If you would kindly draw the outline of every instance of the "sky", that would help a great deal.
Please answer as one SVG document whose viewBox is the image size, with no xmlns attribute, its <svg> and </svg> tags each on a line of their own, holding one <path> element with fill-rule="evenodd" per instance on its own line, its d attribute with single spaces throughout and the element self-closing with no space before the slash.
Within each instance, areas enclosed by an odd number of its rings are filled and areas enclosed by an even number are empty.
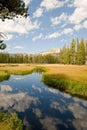
<svg viewBox="0 0 87 130">
<path fill-rule="evenodd" d="M 0 20 L 0 32 L 2 32 L 8 36 L 4 38 L 5 43 L 7 44 L 7 48 L 3 51 L 5 52 L 12 53 L 24 53 L 35 54 L 41 52 L 42 52 L 55 48 L 62 48 L 64 45 L 69 46 L 73 38 L 76 39 L 78 38 L 79 40 L 82 38 L 87 39 L 87 0 L 24 0 L 25 4 L 29 7 L 29 17 L 25 18 L 21 17 L 22 18 L 15 18 L 12 20 L 10 20 L 6 19 L 5 22 L 4 22 Z"/>
</svg>

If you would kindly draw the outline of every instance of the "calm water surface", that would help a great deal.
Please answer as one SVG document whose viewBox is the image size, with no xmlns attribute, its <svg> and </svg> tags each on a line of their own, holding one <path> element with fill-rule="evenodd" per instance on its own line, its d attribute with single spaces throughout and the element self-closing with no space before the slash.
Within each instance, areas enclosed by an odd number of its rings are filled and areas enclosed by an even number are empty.
<svg viewBox="0 0 87 130">
<path fill-rule="evenodd" d="M 29 130 L 87 130 L 87 101 L 82 100 L 71 96 L 68 94 L 63 93 L 55 89 L 48 87 L 41 82 L 41 74 L 33 73 L 33 74 L 25 76 L 19 76 L 11 75 L 10 79 L 8 81 L 4 81 L 0 83 L 0 109 L 3 109 L 9 112 L 15 112 L 18 114 L 19 118 L 23 120 L 24 127 L 23 129 L 25 130 L 26 128 Z"/>
</svg>

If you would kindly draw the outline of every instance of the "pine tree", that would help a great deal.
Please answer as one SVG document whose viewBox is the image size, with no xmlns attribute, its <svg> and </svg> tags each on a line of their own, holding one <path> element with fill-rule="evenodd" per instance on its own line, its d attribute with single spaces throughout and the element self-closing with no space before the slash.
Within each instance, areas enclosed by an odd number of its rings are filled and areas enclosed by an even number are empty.
<svg viewBox="0 0 87 130">
<path fill-rule="evenodd" d="M 69 48 L 66 47 L 66 44 L 60 51 L 59 58 L 59 62 L 65 64 L 69 64 L 70 60 L 69 62 Z"/>
<path fill-rule="evenodd" d="M 80 39 L 82 40 L 77 44 L 77 56 L 76 54 L 77 59 L 76 57 L 77 60 L 77 62 L 76 60 L 77 64 L 81 65 L 85 64 L 85 50 L 84 39 Z"/>
<path fill-rule="evenodd" d="M 86 39 L 85 46 L 85 63 L 87 66 L 87 41 Z"/>
<path fill-rule="evenodd" d="M 73 38 L 70 46 L 70 52 L 69 50 L 70 54 L 70 64 L 75 64 L 76 56 L 76 43 L 74 39 Z"/>
</svg>

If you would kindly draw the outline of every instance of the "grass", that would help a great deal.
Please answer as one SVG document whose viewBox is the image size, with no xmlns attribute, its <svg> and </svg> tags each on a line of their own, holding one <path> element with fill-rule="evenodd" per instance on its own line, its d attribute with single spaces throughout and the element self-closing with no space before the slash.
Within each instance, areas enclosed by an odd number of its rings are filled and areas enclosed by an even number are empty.
<svg viewBox="0 0 87 130">
<path fill-rule="evenodd" d="M 1 65 L 0 67 L 0 71 L 6 73 L 10 75 L 10 74 L 21 75 L 25 75 L 31 73 L 32 73 L 32 71 L 34 67 L 32 66 L 28 66 L 25 64 L 20 64 L 16 65 L 12 64 L 6 64 L 8 65 L 4 64 L 6 65 Z"/>
<path fill-rule="evenodd" d="M 56 75 L 63 75 L 64 77 L 64 75 L 70 80 L 80 81 L 87 84 L 87 66 L 83 66 L 73 65 L 56 65 L 52 64 L 54 65 L 44 65 L 48 70 L 46 74 L 53 75 L 51 74 Z"/>
<path fill-rule="evenodd" d="M 55 75 L 51 74 L 53 75 L 49 75 L 47 74 L 46 76 L 46 74 L 42 76 L 42 81 L 47 85 L 51 87 L 57 88 L 58 89 L 67 93 L 71 93 L 69 94 L 85 99 L 87 99 L 87 84 L 83 83 L 79 81 L 67 79 L 69 78 L 64 75 Z"/>
<path fill-rule="evenodd" d="M 9 114 L 4 112 L 0 111 L 0 130 L 22 130 L 22 122 L 18 117 L 16 113 Z"/>
<path fill-rule="evenodd" d="M 5 65 L 7 64 L 3 64 L 1 65 L 0 66 L 0 81 L 7 80 L 8 80 L 11 74 L 18 75 L 24 75 L 31 74 L 32 72 L 43 73 L 41 72 L 46 72 L 46 68 L 41 66 L 32 65 L 24 64 L 20 64 L 16 65 L 12 64 L 9 64 Z"/>
<path fill-rule="evenodd" d="M 47 71 L 47 69 L 45 67 L 37 66 L 33 69 L 33 72 L 42 73 Z"/>
<path fill-rule="evenodd" d="M 54 87 L 58 89 L 67 93 L 70 93 L 71 95 L 78 96 L 78 97 L 83 98 L 87 100 L 87 66 L 83 66 L 71 65 L 45 65 L 48 70 L 42 77 L 42 81 L 49 86 Z"/>
<path fill-rule="evenodd" d="M 64 91 L 71 94 L 82 98 L 87 99 L 87 66 L 70 65 L 66 65 L 50 64 L 38 64 L 40 65 L 36 64 L 15 64 L 17 65 L 12 64 L 8 65 L 10 64 L 5 65 L 7 64 L 1 64 L 0 67 L 0 80 L 6 79 L 7 76 L 8 78 L 10 74 L 14 74 L 23 75 L 28 74 L 33 72 L 37 72 L 42 73 L 42 81 L 49 86 L 54 87 L 61 90 L 62 91 Z M 45 72 L 43 73 L 41 72 Z"/>
<path fill-rule="evenodd" d="M 0 81 L 7 80 L 9 79 L 10 75 L 7 73 L 3 71 L 0 71 Z"/>
</svg>

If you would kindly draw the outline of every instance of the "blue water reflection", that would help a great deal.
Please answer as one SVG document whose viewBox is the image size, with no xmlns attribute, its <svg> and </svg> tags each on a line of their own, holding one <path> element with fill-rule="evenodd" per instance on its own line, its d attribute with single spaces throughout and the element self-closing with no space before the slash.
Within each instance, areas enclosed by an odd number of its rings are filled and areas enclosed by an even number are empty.
<svg viewBox="0 0 87 130">
<path fill-rule="evenodd" d="M 86 130 L 87 128 L 87 101 L 86 101 L 76 98 L 73 97 L 68 94 L 63 93 L 55 89 L 47 87 L 44 83 L 41 82 L 41 74 L 33 73 L 34 74 L 23 76 L 19 76 L 11 75 L 10 79 L 8 81 L 4 81 L 0 83 L 0 108 L 5 110 L 9 112 L 16 112 L 23 121 L 24 126 L 24 130 L 27 128 L 29 130 Z"/>
</svg>

